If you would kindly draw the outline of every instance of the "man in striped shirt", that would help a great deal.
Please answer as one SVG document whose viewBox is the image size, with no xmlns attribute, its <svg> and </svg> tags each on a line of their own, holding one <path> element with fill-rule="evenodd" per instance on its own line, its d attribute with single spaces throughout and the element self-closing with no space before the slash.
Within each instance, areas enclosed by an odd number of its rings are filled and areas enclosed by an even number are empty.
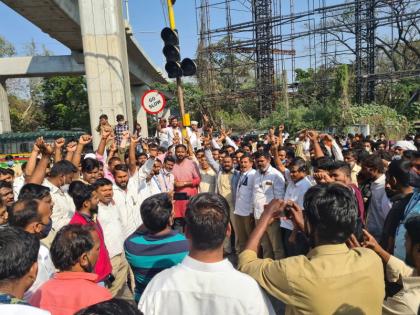
<svg viewBox="0 0 420 315">
<path fill-rule="evenodd" d="M 183 234 L 171 229 L 174 215 L 172 209 L 172 203 L 167 193 L 161 193 L 152 196 L 144 200 L 140 209 L 143 225 L 126 240 L 124 245 L 126 256 L 135 276 L 135 300 L 138 302 L 147 285 L 157 273 L 180 263 L 188 253 L 188 242 Z"/>
</svg>

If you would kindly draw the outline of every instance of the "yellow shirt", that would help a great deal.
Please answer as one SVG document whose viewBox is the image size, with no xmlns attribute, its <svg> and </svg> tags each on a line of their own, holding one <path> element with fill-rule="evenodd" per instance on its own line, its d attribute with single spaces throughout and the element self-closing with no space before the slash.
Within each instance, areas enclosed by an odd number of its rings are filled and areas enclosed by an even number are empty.
<svg viewBox="0 0 420 315">
<path fill-rule="evenodd" d="M 381 314 L 383 300 L 385 295 L 383 265 L 380 258 L 371 250 L 363 248 L 349 250 L 345 244 L 327 245 L 319 246 L 310 251 L 307 256 L 300 255 L 279 260 L 265 259 L 258 259 L 255 251 L 245 250 L 239 256 L 239 270 L 250 275 L 271 295 L 283 301 L 286 305 L 286 315 L 301 314 L 322 315 L 345 314 L 356 314 L 377 315 Z"/>
</svg>

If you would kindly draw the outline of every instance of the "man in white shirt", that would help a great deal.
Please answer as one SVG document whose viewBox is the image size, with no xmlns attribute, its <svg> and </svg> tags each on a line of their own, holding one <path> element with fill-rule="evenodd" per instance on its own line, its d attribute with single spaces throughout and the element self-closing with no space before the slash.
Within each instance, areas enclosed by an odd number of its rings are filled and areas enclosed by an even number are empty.
<svg viewBox="0 0 420 315">
<path fill-rule="evenodd" d="M 120 214 L 113 200 L 113 185 L 111 181 L 102 177 L 96 181 L 93 186 L 99 197 L 98 212 L 98 220 L 101 224 L 104 233 L 104 237 L 106 248 L 107 248 L 112 267 L 112 273 L 115 278 L 110 289 L 111 292 L 114 297 L 121 298 L 128 300 L 133 300 L 133 295 L 130 291 L 127 284 L 127 278 L 130 270 L 128 263 L 125 257 L 123 245 L 125 240 Z"/>
<path fill-rule="evenodd" d="M 301 158 L 295 158 L 289 163 L 288 167 L 285 171 L 285 174 L 287 182 L 287 186 L 284 199 L 286 201 L 292 201 L 299 205 L 304 210 L 303 204 L 304 196 L 307 190 L 312 187 L 312 183 L 307 176 L 307 166 L 305 161 Z M 283 239 L 287 257 L 302 254 L 306 254 L 307 249 L 307 242 L 305 241 L 305 237 L 301 237 L 301 235 L 295 235 L 293 242 L 288 242 L 294 228 L 292 221 L 284 219 L 279 222 L 282 229 Z"/>
<path fill-rule="evenodd" d="M 389 211 L 391 208 L 391 203 L 388 198 L 385 191 L 385 172 L 382 160 L 379 156 L 371 155 L 361 162 L 363 171 L 372 181 L 370 189 L 372 191 L 367 213 L 367 230 L 372 234 L 375 239 L 381 239 L 384 223 Z"/>
<path fill-rule="evenodd" d="M 26 232 L 21 229 L 12 227 L 0 228 L 0 247 L 2 250 L 2 262 L 0 265 L 0 313 L 7 315 L 11 314 L 46 315 L 51 313 L 32 307 L 27 306 L 23 300 L 24 292 L 32 285 L 37 274 L 37 259 L 39 251 L 40 242 L 34 235 Z"/>
<path fill-rule="evenodd" d="M 124 164 L 116 165 L 113 172 L 115 182 L 113 186 L 113 198 L 118 210 L 119 210 L 123 228 L 124 236 L 126 238 L 132 234 L 141 224 L 142 222 L 139 210 L 140 207 L 141 197 L 139 193 L 139 186 L 141 182 L 145 180 L 152 170 L 157 153 L 157 145 L 149 145 L 149 150 L 150 158 L 139 169 L 136 164 L 135 150 L 136 144 L 139 139 L 132 137 L 130 144 L 129 155 L 129 164 L 128 166 Z"/>
<path fill-rule="evenodd" d="M 49 236 L 44 242 L 48 245 L 50 245 L 57 231 L 69 223 L 75 211 L 75 207 L 72 199 L 68 194 L 68 188 L 78 170 L 70 161 L 64 160 L 55 163 L 51 169 L 49 176 L 45 178 L 46 171 L 50 158 L 50 153 L 45 150 L 34 172 L 28 181 L 28 183 L 41 184 L 49 189 L 53 203 L 53 207 L 51 219 L 52 221 L 52 231 Z"/>
<path fill-rule="evenodd" d="M 187 128 L 187 133 L 190 140 L 191 145 L 194 150 L 200 149 L 201 147 L 201 142 L 200 138 L 201 134 L 201 129 L 198 128 L 198 122 L 196 121 L 191 121 L 191 127 L 189 128 Z"/>
<path fill-rule="evenodd" d="M 233 220 L 238 246 L 238 254 L 244 250 L 245 246 L 253 227 L 252 221 L 253 209 L 253 196 L 254 182 L 256 171 L 252 168 L 253 164 L 253 160 L 251 155 L 245 154 L 240 159 L 240 176 L 236 188 L 235 202 L 234 215 L 235 219 Z"/>
<path fill-rule="evenodd" d="M 234 315 L 257 314 L 275 314 L 270 303 L 255 281 L 248 276 L 237 271 L 227 259 L 223 259 L 223 244 L 225 237 L 230 235 L 231 229 L 229 222 L 229 207 L 225 199 L 219 195 L 207 193 L 201 193 L 192 198 L 186 213 L 187 238 L 191 241 L 190 253 L 181 263 L 156 275 L 148 285 L 141 297 L 138 308 L 145 314 L 181 314 L 185 315 L 194 314 Z"/>
<path fill-rule="evenodd" d="M 173 116 L 169 118 L 169 126 L 163 129 L 161 124 L 157 124 L 157 131 L 159 134 L 159 138 L 160 136 L 161 138 L 160 133 L 162 133 L 166 134 L 167 142 L 168 144 L 166 148 L 172 145 L 174 139 L 177 135 L 180 139 L 180 143 L 182 143 L 182 132 L 180 127 L 179 126 L 178 118 L 174 116 Z M 163 146 L 162 143 L 161 146 Z"/>
<path fill-rule="evenodd" d="M 199 170 L 201 178 L 199 189 L 199 192 L 207 192 L 214 193 L 216 188 L 216 172 L 211 168 L 207 159 L 206 156 L 203 156 L 199 158 Z"/>
<path fill-rule="evenodd" d="M 159 145 L 165 148 L 166 150 L 169 146 L 168 141 L 168 136 L 166 130 L 167 126 L 167 122 L 165 118 L 161 118 L 158 123 L 157 127 L 156 136 L 159 140 Z"/>
<path fill-rule="evenodd" d="M 46 237 L 51 229 L 51 197 L 48 188 L 34 184 L 28 184 L 23 187 L 21 193 L 20 198 L 13 206 L 9 220 L 9 224 L 14 227 L 20 228 L 31 234 L 35 235 L 38 239 L 42 239 Z M 51 259 L 49 249 L 41 243 L 38 252 L 38 271 L 36 275 L 36 278 L 32 285 L 24 294 L 24 298 L 27 302 L 35 292 L 39 288 L 54 275 L 55 271 L 54 265 Z"/>
<path fill-rule="evenodd" d="M 149 159 L 141 169 L 141 171 L 136 171 L 130 178 L 128 167 L 124 164 L 117 165 L 114 170 L 114 174 L 115 183 L 113 186 L 114 201 L 119 211 L 123 226 L 124 237 L 126 238 L 136 231 L 142 222 L 139 210 L 140 206 L 141 197 L 139 193 L 139 185 L 141 180 L 145 180 L 146 176 L 151 172 L 154 163 L 154 159 Z"/>
<path fill-rule="evenodd" d="M 327 155 L 336 161 L 343 161 L 344 159 L 341 149 L 335 140 L 332 136 L 327 134 L 320 135 L 321 138 L 323 143 L 326 150 Z"/>
<path fill-rule="evenodd" d="M 265 151 L 255 153 L 255 158 L 258 170 L 255 175 L 253 193 L 254 216 L 257 221 L 259 220 L 264 210 L 264 205 L 268 204 L 273 199 L 284 199 L 285 191 L 285 180 L 281 172 L 271 166 L 270 163 L 271 158 L 269 153 Z M 282 242 L 282 237 L 280 227 L 277 222 L 273 222 L 268 227 L 262 239 L 261 243 L 264 258 L 270 258 L 279 259 L 284 257 L 284 250 Z"/>
<path fill-rule="evenodd" d="M 159 175 L 157 175 L 161 188 L 161 192 L 173 192 L 174 190 L 174 175 L 172 174 L 173 168 L 175 164 L 175 158 L 171 156 L 166 156 L 164 160 L 163 166 L 161 170 Z"/>
<path fill-rule="evenodd" d="M 162 164 L 161 160 L 155 158 L 153 168 L 152 170 L 145 179 L 139 182 L 139 204 L 141 205 L 144 200 L 156 194 L 158 194 L 162 192 L 162 183 L 159 178 L 161 169 L 162 168 Z"/>
</svg>

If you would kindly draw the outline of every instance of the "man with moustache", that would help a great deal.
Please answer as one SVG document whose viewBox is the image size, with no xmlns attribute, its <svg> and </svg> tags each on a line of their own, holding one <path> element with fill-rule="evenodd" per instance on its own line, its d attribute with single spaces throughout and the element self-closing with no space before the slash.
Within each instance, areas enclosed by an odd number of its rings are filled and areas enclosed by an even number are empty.
<svg viewBox="0 0 420 315">
<path fill-rule="evenodd" d="M 33 234 L 40 240 L 47 237 L 52 227 L 51 215 L 53 206 L 49 189 L 43 186 L 35 184 L 26 184 L 22 189 L 19 196 L 19 200 L 13 205 L 10 215 L 9 221 L 9 225 L 20 228 L 29 233 Z M 41 243 L 39 249 L 37 262 L 38 264 L 38 270 L 35 281 L 29 289 L 24 293 L 24 298 L 27 302 L 34 293 L 39 288 L 54 275 L 55 269 L 48 247 Z"/>
<path fill-rule="evenodd" d="M 389 165 L 386 174 L 386 179 L 385 190 L 388 197 L 392 203 L 392 206 L 385 220 L 382 236 L 380 243 L 385 250 L 391 254 L 393 254 L 394 249 L 395 235 L 399 224 L 404 215 L 405 209 L 413 194 L 413 187 L 410 186 L 410 161 L 400 160 L 393 160 Z"/>
<path fill-rule="evenodd" d="M 133 296 L 127 285 L 127 279 L 129 272 L 129 266 L 124 254 L 123 244 L 125 239 L 121 217 L 113 198 L 113 185 L 110 180 L 103 178 L 98 180 L 94 183 L 93 187 L 97 194 L 99 199 L 98 210 L 98 219 L 101 223 L 104 233 L 105 244 L 107 248 L 111 261 L 112 269 L 112 273 L 115 279 L 109 289 L 113 296 L 127 300 L 132 300 Z"/>
<path fill-rule="evenodd" d="M 100 240 L 99 257 L 94 270 L 98 277 L 97 281 L 103 283 L 109 287 L 111 286 L 113 279 L 112 273 L 112 268 L 107 248 L 106 249 L 104 238 L 104 233 L 100 223 L 95 216 L 98 211 L 99 198 L 97 193 L 92 186 L 83 183 L 79 181 L 74 181 L 69 188 L 69 193 L 75 203 L 76 212 L 70 222 L 70 224 L 90 225 L 94 227 L 98 235 Z"/>
<path fill-rule="evenodd" d="M 159 179 L 160 173 L 162 167 L 162 163 L 160 159 L 155 159 L 153 168 L 152 170 L 146 178 L 146 180 L 140 182 L 139 185 L 139 195 L 140 200 L 139 204 L 141 205 L 143 201 L 149 197 L 162 192 L 162 183 Z"/>
<path fill-rule="evenodd" d="M 283 200 L 285 195 L 285 179 L 281 172 L 274 168 L 270 164 L 271 158 L 269 152 L 265 151 L 257 152 L 254 156 L 258 170 L 255 176 L 253 191 L 253 196 L 254 216 L 257 222 L 260 218 L 264 210 L 264 206 L 270 203 L 274 199 L 278 199 Z M 261 243 L 264 258 L 270 258 L 279 259 L 284 257 L 284 248 L 281 241 L 282 237 L 281 234 L 280 225 L 276 222 L 272 222 L 268 227 L 262 238 Z"/>
<path fill-rule="evenodd" d="M 175 213 L 174 228 L 182 231 L 185 224 L 184 220 L 187 203 L 189 198 L 197 194 L 201 179 L 196 165 L 193 161 L 187 158 L 187 146 L 180 144 L 175 147 L 176 162 L 173 168 L 173 173 L 175 181 L 174 184 L 174 197 L 175 201 L 174 206 Z"/>
<path fill-rule="evenodd" d="M 157 153 L 157 148 L 150 146 L 149 151 L 150 156 L 147 162 L 140 168 L 130 172 L 128 165 L 122 164 L 115 166 L 113 174 L 115 182 L 113 186 L 113 199 L 119 211 L 123 226 L 124 237 L 126 238 L 132 234 L 140 226 L 142 222 L 140 214 L 138 210 L 140 206 L 141 197 L 139 193 L 139 186 L 141 182 L 145 180 L 152 170 Z"/>
<path fill-rule="evenodd" d="M 244 154 L 239 160 L 240 170 L 240 176 L 236 188 L 234 214 L 234 220 L 233 220 L 236 237 L 238 244 L 238 254 L 244 250 L 245 246 L 253 227 L 252 221 L 253 207 L 253 190 L 256 171 L 252 168 L 253 164 L 252 156 L 248 154 Z"/>
</svg>

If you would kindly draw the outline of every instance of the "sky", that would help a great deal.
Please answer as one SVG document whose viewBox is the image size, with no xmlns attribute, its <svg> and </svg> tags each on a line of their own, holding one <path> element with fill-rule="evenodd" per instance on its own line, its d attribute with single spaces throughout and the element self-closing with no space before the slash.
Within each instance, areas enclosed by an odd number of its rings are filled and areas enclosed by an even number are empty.
<svg viewBox="0 0 420 315">
<path fill-rule="evenodd" d="M 144 50 L 158 68 L 164 69 L 165 60 L 162 53 L 163 43 L 160 37 L 161 29 L 168 25 L 167 16 L 166 0 L 122 0 L 128 1 L 129 11 L 129 19 L 135 36 Z M 24 55 L 26 44 L 33 40 L 39 48 L 43 45 L 55 55 L 66 55 L 70 53 L 68 49 L 58 42 L 50 37 L 4 4 L 0 1 L 0 35 L 4 37 L 15 46 L 19 55 Z M 181 57 L 195 58 L 198 39 L 198 31 L 195 5 L 201 0 L 177 0 L 174 6 L 177 27 L 180 38 Z M 294 68 L 307 68 L 321 65 L 323 59 L 309 58 L 307 54 L 316 50 L 319 56 L 321 52 L 320 36 L 309 38 L 296 39 L 292 48 L 290 42 L 275 48 L 296 50 L 296 64 L 291 65 L 286 56 L 285 66 L 289 76 Z M 232 24 L 249 21 L 251 17 L 249 6 L 250 0 L 237 0 L 231 2 L 232 16 Z M 299 0 L 294 0 L 295 6 L 295 12 L 302 12 L 317 6 L 324 1 L 327 6 L 345 2 L 343 0 Z M 224 3 L 213 7 L 210 12 L 211 18 L 210 28 L 222 27 L 226 24 L 225 9 Z M 320 22 L 320 14 L 310 20 L 303 19 L 295 24 L 295 32 L 306 31 L 309 23 L 315 28 Z M 289 7 L 290 0 L 274 0 L 273 5 L 273 10 L 286 15 L 290 14 Z M 328 53 L 334 55 L 343 48 L 338 45 L 327 45 Z M 252 38 L 252 33 L 237 33 L 235 39 L 244 40 Z M 349 63 L 355 56 L 343 55 L 341 62 Z M 217 0 L 209 0 L 210 3 L 217 3 L 223 1 Z M 282 33 L 287 33 L 291 29 L 283 29 Z"/>
</svg>

